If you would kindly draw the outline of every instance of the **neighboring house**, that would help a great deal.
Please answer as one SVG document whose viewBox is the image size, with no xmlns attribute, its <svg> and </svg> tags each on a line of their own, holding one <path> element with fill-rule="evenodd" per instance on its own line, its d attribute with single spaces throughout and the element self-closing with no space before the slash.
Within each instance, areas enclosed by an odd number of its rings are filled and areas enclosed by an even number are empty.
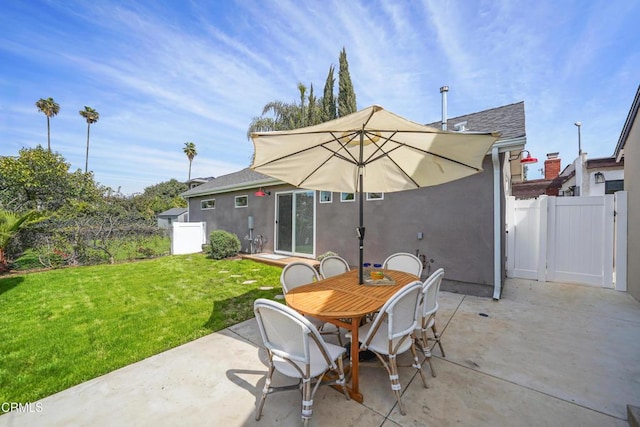
<svg viewBox="0 0 640 427">
<path fill-rule="evenodd" d="M 511 186 L 509 154 L 523 151 L 526 141 L 524 103 L 520 102 L 446 120 L 450 130 L 485 132 L 501 132 L 501 139 L 496 142 L 484 160 L 483 171 L 475 175 L 442 185 L 394 193 L 367 193 L 364 204 L 366 233 L 364 244 L 365 262 L 380 263 L 390 254 L 403 251 L 418 254 L 424 261 L 426 275 L 442 266 L 446 272 L 443 288 L 470 294 L 500 298 L 504 278 L 505 194 Z M 248 251 L 249 225 L 253 225 L 252 236 L 266 236 L 262 250 L 279 254 L 313 258 L 328 251 L 336 252 L 354 266 L 358 263 L 358 241 L 355 230 L 358 224 L 358 204 L 353 194 L 315 191 L 300 189 L 247 168 L 215 179 L 183 193 L 188 202 L 190 221 L 206 221 L 209 232 L 220 228 L 235 233 L 243 244 L 243 251 Z M 440 127 L 440 121 L 430 125 Z"/>
<path fill-rule="evenodd" d="M 197 178 L 193 178 L 190 180 L 185 182 L 187 185 L 189 189 L 195 188 L 196 187 L 200 185 L 215 179 L 215 177 L 209 177 L 201 178 L 203 177 L 199 177 Z"/>
<path fill-rule="evenodd" d="M 580 163 L 579 158 L 571 164 L 567 165 L 560 175 L 562 184 L 559 191 L 559 195 L 564 196 L 600 196 L 606 194 L 611 194 L 624 189 L 624 158 L 617 162 L 616 157 L 611 157 L 591 159 L 587 159 L 587 153 L 582 153 L 582 186 L 578 194 L 576 190 L 577 183 L 576 164 Z"/>
<path fill-rule="evenodd" d="M 632 104 L 619 138 L 614 155 L 617 162 L 624 162 L 624 189 L 627 193 L 627 290 L 635 299 L 640 300 L 640 263 L 638 263 L 640 256 L 640 208 L 640 119 L 637 114 L 640 107 L 640 85 L 637 90 Z"/>
<path fill-rule="evenodd" d="M 548 153 L 545 162 L 543 171 L 544 175 L 543 179 L 528 180 L 522 181 L 512 181 L 511 190 L 511 195 L 518 199 L 533 199 L 542 195 L 555 196 L 559 195 L 559 190 L 562 184 L 560 176 L 561 160 L 558 152 L 553 153 Z"/>
<path fill-rule="evenodd" d="M 575 165 L 577 161 L 568 165 L 560 172 L 561 161 L 557 153 L 548 153 L 544 168 L 545 179 L 530 180 L 513 183 L 511 194 L 518 199 L 527 199 L 536 198 L 541 195 L 556 196 L 577 196 Z M 586 153 L 583 153 L 583 182 L 581 196 L 600 196 L 606 194 L 612 194 L 623 189 L 624 179 L 624 158 L 617 162 L 615 157 L 591 159 L 586 159 Z"/>
<path fill-rule="evenodd" d="M 157 223 L 159 228 L 170 228 L 173 222 L 188 222 L 188 208 L 172 208 L 168 210 L 158 214 L 157 217 Z"/>
</svg>

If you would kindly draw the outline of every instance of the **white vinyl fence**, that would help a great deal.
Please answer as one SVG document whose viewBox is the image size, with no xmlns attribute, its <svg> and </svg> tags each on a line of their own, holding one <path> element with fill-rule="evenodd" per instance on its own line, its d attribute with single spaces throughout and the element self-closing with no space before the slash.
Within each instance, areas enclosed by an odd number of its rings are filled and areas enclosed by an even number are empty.
<svg viewBox="0 0 640 427">
<path fill-rule="evenodd" d="M 206 222 L 175 222 L 172 224 L 171 237 L 171 254 L 189 254 L 202 252 L 202 245 L 206 243 Z"/>
<path fill-rule="evenodd" d="M 614 195 L 587 197 L 549 197 L 545 196 L 532 200 L 517 200 L 513 197 L 507 198 L 507 276 L 553 282 L 568 282 L 607 287 L 626 291 L 626 229 L 627 225 L 626 212 L 626 192 L 618 192 Z"/>
</svg>

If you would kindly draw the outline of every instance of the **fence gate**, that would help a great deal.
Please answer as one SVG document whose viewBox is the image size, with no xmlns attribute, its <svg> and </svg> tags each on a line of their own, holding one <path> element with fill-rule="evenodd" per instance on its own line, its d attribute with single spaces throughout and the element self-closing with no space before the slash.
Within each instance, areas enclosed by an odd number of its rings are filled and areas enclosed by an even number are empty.
<svg viewBox="0 0 640 427">
<path fill-rule="evenodd" d="M 171 232 L 171 255 L 197 253 L 202 251 L 202 246 L 206 241 L 206 222 L 173 222 Z"/>
<path fill-rule="evenodd" d="M 567 282 L 609 287 L 614 287 L 614 247 L 626 247 L 626 239 L 623 245 L 615 241 L 626 238 L 626 233 L 615 233 L 615 221 L 624 221 L 625 227 L 618 225 L 618 229 L 622 230 L 626 228 L 626 203 L 617 203 L 613 195 L 590 197 L 551 197 L 543 196 L 534 200 L 517 200 L 510 196 L 507 201 L 507 276 L 555 282 Z M 617 253 L 618 263 L 616 269 L 625 272 L 624 283 L 616 284 L 616 289 L 626 290 L 626 253 Z M 626 193 L 616 195 L 626 202 Z"/>
</svg>

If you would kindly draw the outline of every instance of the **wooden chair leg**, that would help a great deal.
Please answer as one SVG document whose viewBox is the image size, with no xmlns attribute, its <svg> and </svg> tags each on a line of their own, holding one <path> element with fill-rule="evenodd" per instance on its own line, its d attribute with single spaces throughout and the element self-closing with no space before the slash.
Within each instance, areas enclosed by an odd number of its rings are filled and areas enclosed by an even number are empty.
<svg viewBox="0 0 640 427">
<path fill-rule="evenodd" d="M 255 417 L 256 421 L 260 420 L 265 401 L 270 388 L 272 376 L 274 372 L 274 366 L 271 362 L 268 373 L 265 380 L 265 384 L 263 388 L 262 395 L 258 404 L 256 408 L 256 413 Z"/>
<path fill-rule="evenodd" d="M 391 388 L 395 395 L 401 415 L 406 415 L 406 412 L 401 400 L 401 385 L 399 381 L 399 377 L 398 373 L 396 357 L 395 355 L 389 355 L 389 375 L 391 386 Z"/>
<path fill-rule="evenodd" d="M 428 342 L 427 329 L 422 329 L 422 333 L 421 346 L 427 362 L 428 360 L 430 370 L 433 377 L 437 377 L 433 367 L 431 359 L 432 357 Z"/>
<path fill-rule="evenodd" d="M 436 341 L 440 349 L 441 353 L 443 357 L 446 357 L 441 341 L 439 333 L 438 333 L 436 328 L 435 321 L 431 328 L 434 334 L 435 341 Z"/>
<path fill-rule="evenodd" d="M 427 382 L 422 369 L 419 361 L 417 352 L 415 347 L 415 343 L 412 343 L 410 349 L 412 353 L 414 359 L 414 363 L 413 367 L 417 369 L 421 377 L 423 384 L 425 388 L 428 388 Z"/>
</svg>

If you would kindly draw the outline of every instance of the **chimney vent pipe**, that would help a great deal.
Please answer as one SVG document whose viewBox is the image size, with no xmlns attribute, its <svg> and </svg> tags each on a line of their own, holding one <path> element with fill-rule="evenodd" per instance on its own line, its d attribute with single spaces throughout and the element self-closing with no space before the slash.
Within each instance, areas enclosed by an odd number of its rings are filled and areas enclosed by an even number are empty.
<svg viewBox="0 0 640 427">
<path fill-rule="evenodd" d="M 442 130 L 447 130 L 447 93 L 450 87 L 446 86 L 442 86 L 440 89 L 440 93 L 442 94 Z"/>
</svg>

